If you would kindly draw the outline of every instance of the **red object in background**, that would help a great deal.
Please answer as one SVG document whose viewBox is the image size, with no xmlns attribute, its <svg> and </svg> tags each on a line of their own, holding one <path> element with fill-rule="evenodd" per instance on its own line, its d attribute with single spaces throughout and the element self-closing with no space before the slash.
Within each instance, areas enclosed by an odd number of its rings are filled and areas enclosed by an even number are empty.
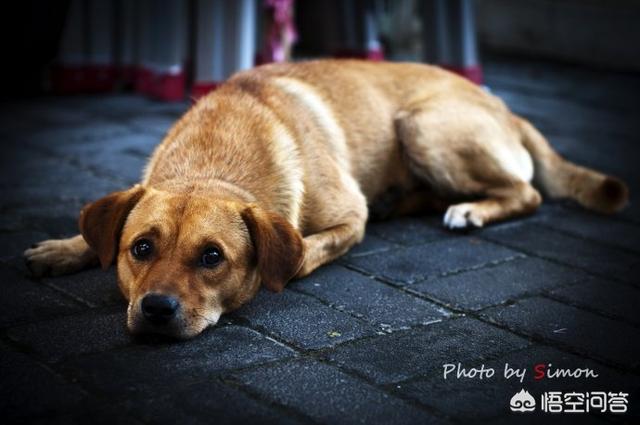
<svg viewBox="0 0 640 425">
<path fill-rule="evenodd" d="M 161 72 L 152 70 L 141 66 L 136 72 L 135 91 L 159 100 L 168 101 L 180 101 L 184 99 L 185 93 L 186 76 L 184 70 L 172 70 Z"/>
<path fill-rule="evenodd" d="M 117 79 L 117 71 L 116 67 L 108 65 L 58 65 L 53 68 L 51 72 L 51 83 L 53 92 L 57 94 L 101 93 L 115 90 Z"/>
<path fill-rule="evenodd" d="M 97 93 L 113 91 L 115 89 L 117 77 L 116 67 L 112 65 L 87 65 L 84 70 L 85 74 L 85 92 Z"/>
<path fill-rule="evenodd" d="M 463 67 L 457 66 L 440 65 L 441 67 L 464 77 L 477 84 L 482 84 L 483 80 L 483 74 L 482 67 L 479 65 Z"/>
<path fill-rule="evenodd" d="M 152 79 L 152 73 L 150 70 L 143 67 L 138 67 L 135 72 L 135 85 L 134 90 L 138 93 L 146 95 L 151 95 Z"/>
<path fill-rule="evenodd" d="M 134 87 L 136 80 L 136 74 L 137 70 L 135 66 L 131 65 L 127 65 L 129 66 L 124 66 L 119 68 L 117 74 L 118 72 L 118 78 L 122 83 L 125 87 L 129 88 Z"/>
<path fill-rule="evenodd" d="M 366 59 L 373 61 L 383 61 L 385 58 L 384 53 L 382 49 L 376 49 L 378 50 L 373 50 L 367 51 L 366 55 Z"/>
<path fill-rule="evenodd" d="M 57 94 L 76 94 L 84 92 L 85 82 L 85 78 L 84 67 L 80 66 L 65 65 L 57 65 L 51 71 L 51 84 L 53 92 Z"/>
<path fill-rule="evenodd" d="M 153 75 L 152 79 L 151 96 L 159 100 L 168 101 L 180 101 L 184 99 L 185 95 L 185 84 L 186 80 L 184 71 L 180 70 L 179 72 L 173 73 L 161 73 Z"/>
<path fill-rule="evenodd" d="M 191 96 L 193 100 L 197 100 L 215 89 L 221 84 L 216 82 L 198 82 L 192 86 Z"/>
</svg>

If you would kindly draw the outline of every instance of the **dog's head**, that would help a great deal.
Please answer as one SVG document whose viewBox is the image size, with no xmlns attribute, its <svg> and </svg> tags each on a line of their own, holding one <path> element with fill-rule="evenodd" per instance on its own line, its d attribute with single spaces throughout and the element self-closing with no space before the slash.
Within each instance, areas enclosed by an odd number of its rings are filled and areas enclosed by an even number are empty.
<svg viewBox="0 0 640 425">
<path fill-rule="evenodd" d="M 252 204 L 192 195 L 177 194 L 136 186 L 126 191 L 113 193 L 85 207 L 81 212 L 79 223 L 82 236 L 97 254 L 104 269 L 117 260 L 118 281 L 121 290 L 128 302 L 128 327 L 134 333 L 160 333 L 180 338 L 188 338 L 198 334 L 208 326 L 216 323 L 222 313 L 234 310 L 251 299 L 262 285 L 273 291 L 282 291 L 287 281 L 297 273 L 303 258 L 303 241 L 298 231 L 279 215 L 264 210 Z"/>
</svg>

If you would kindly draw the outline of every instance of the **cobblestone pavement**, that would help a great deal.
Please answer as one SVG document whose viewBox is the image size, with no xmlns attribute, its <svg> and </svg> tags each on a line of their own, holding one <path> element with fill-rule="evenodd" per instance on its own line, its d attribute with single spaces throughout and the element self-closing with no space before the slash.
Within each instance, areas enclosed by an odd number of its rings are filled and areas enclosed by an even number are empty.
<svg viewBox="0 0 640 425">
<path fill-rule="evenodd" d="M 76 218 L 81 204 L 134 183 L 153 147 L 188 104 L 159 104 L 134 96 L 47 98 L 3 103 L 0 119 L 2 191 L 0 226 L 0 407 L 2 422 L 59 423 L 328 423 L 419 423 L 520 422 L 524 419 L 615 423 L 639 420 L 640 257 L 640 145 L 640 77 L 594 72 L 540 63 L 493 60 L 486 66 L 487 84 L 516 111 L 530 118 L 563 154 L 576 161 L 622 177 L 630 183 L 633 203 L 616 217 L 602 217 L 565 204 L 547 203 L 533 216 L 465 234 L 445 232 L 438 217 L 409 218 L 370 224 L 365 241 L 340 260 L 291 285 L 281 294 L 262 292 L 254 301 L 196 339 L 181 343 L 132 339 L 125 330 L 125 304 L 116 287 L 114 271 L 92 270 L 65 277 L 34 280 L 27 274 L 20 255 L 23 249 L 41 239 L 76 234 Z M 542 393 L 551 390 L 629 392 L 627 414 L 540 413 Z M 533 365 L 551 363 L 553 368 L 592 368 L 599 378 L 533 380 Z M 493 378 L 443 378 L 443 365 L 459 363 L 468 369 L 483 366 L 496 369 Z M 536 414 L 510 412 L 509 399 L 523 387 L 539 401 Z M 502 378 L 504 365 L 528 369 L 524 381 Z"/>
</svg>

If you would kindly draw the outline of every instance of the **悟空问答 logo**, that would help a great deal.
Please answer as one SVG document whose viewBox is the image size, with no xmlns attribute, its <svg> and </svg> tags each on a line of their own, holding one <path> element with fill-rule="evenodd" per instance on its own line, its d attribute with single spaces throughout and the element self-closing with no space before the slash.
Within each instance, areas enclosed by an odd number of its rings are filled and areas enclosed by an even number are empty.
<svg viewBox="0 0 640 425">
<path fill-rule="evenodd" d="M 517 412 L 530 412 L 535 410 L 536 402 L 529 392 L 521 388 L 521 391 L 517 393 L 511 398 L 510 403 L 510 410 Z"/>
</svg>

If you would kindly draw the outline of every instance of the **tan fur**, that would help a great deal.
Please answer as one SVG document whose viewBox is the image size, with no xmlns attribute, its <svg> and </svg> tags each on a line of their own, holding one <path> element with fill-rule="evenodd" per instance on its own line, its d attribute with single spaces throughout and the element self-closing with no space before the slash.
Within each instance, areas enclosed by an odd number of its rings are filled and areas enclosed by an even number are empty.
<svg viewBox="0 0 640 425">
<path fill-rule="evenodd" d="M 47 242 L 25 252 L 35 274 L 72 272 L 97 262 L 98 256 L 106 266 L 117 253 L 118 281 L 129 304 L 128 325 L 133 332 L 158 331 L 181 337 L 192 336 L 253 297 L 261 283 L 278 292 L 292 276 L 302 277 L 343 254 L 362 239 L 369 212 L 368 205 L 387 197 L 388 192 L 399 193 L 389 210 L 407 214 L 430 206 L 445 212 L 444 223 L 451 228 L 483 225 L 534 211 L 542 200 L 532 181 L 551 196 L 572 198 L 597 211 L 614 212 L 626 203 L 627 187 L 618 180 L 572 164 L 560 158 L 530 124 L 510 112 L 502 101 L 463 79 L 433 66 L 329 60 L 292 64 L 268 65 L 234 75 L 228 82 L 193 106 L 171 129 L 150 160 L 140 186 L 99 200 L 83 209 L 80 222 L 83 237 Z M 181 301 L 181 315 L 169 328 L 159 330 L 145 323 L 140 312 L 140 298 L 151 292 L 174 295 Z M 225 260 L 213 270 L 200 267 L 197 260 L 207 246 L 221 247 Z M 131 246 L 142 237 L 152 240 L 156 248 L 150 260 L 140 261 L 131 256 Z"/>
</svg>

